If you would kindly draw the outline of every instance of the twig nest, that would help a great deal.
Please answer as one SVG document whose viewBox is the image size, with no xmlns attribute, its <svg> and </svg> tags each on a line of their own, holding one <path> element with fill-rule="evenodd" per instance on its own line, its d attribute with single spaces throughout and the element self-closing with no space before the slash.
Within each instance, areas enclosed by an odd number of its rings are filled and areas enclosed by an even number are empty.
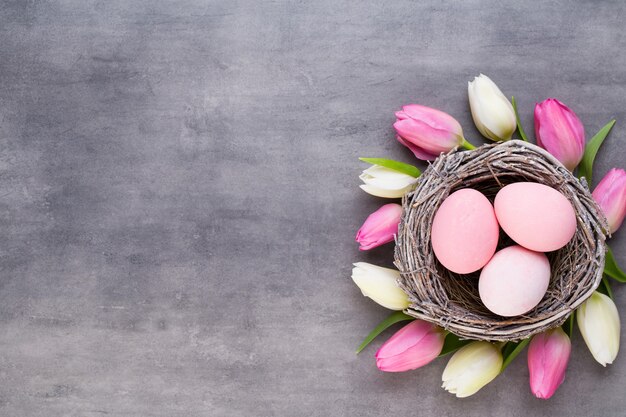
<svg viewBox="0 0 626 417">
<path fill-rule="evenodd" d="M 406 313 L 419 319 L 434 323 L 463 338 L 491 341 L 508 341 L 524 339 L 532 335 L 563 324 L 569 314 L 591 295 L 602 279 L 606 247 L 604 234 L 608 229 L 605 218 L 593 199 L 585 181 L 577 179 L 557 160 L 546 151 L 530 143 L 514 140 L 501 143 L 486 145 L 471 151 L 449 153 L 438 157 L 418 179 L 415 190 L 403 197 L 403 214 L 396 240 L 395 263 L 400 272 L 399 285 L 409 295 L 410 305 Z M 536 182 L 556 189 L 568 199 L 576 212 L 577 226 L 574 236 L 567 245 L 556 251 L 547 253 L 550 262 L 551 274 L 548 290 L 541 301 L 535 308 L 520 316 L 504 317 L 490 312 L 481 301 L 478 286 L 480 271 L 469 274 L 453 273 L 441 265 L 434 254 L 431 242 L 431 230 L 435 213 L 447 196 L 462 188 L 472 188 L 481 192 L 492 202 L 500 189 L 514 182 Z M 499 249 L 514 244 L 504 236 L 500 238 Z"/>
</svg>

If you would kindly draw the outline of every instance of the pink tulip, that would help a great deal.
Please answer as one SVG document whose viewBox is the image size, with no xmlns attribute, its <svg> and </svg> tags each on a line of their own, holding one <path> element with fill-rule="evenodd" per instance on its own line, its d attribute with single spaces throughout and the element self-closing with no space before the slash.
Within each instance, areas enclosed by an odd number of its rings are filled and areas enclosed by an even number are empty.
<svg viewBox="0 0 626 417">
<path fill-rule="evenodd" d="M 592 194 L 595 200 L 601 208 L 607 219 L 609 224 L 610 232 L 613 233 L 620 227 L 626 215 L 626 170 L 613 168 L 609 171 L 596 187 Z"/>
<path fill-rule="evenodd" d="M 393 241 L 395 236 L 398 232 L 398 227 L 402 213 L 402 207 L 398 204 L 393 203 L 384 205 L 372 214 L 370 214 L 358 231 L 355 239 L 360 245 L 360 250 L 368 250 L 389 242 Z"/>
<path fill-rule="evenodd" d="M 528 354 L 528 365 L 530 376 L 530 389 L 537 398 L 547 399 L 551 397 L 564 380 L 567 366 L 571 350 L 571 343 L 569 338 L 563 330 L 559 327 L 534 336 L 529 345 Z"/>
<path fill-rule="evenodd" d="M 444 112 L 431 108 L 414 104 L 403 106 L 401 111 L 396 112 L 397 121 L 393 124 L 397 134 L 397 140 L 411 150 L 418 159 L 425 160 L 434 160 L 440 153 L 449 151 L 464 143 L 463 132 L 460 124 L 451 116 Z"/>
<path fill-rule="evenodd" d="M 537 145 L 545 149 L 561 162 L 567 168 L 571 171 L 575 168 L 581 160 L 583 156 L 585 145 L 585 137 L 584 128 L 581 122 L 575 113 L 569 108 L 557 99 L 551 98 L 536 104 L 534 114 Z"/>
<path fill-rule="evenodd" d="M 440 353 L 442 349 L 445 337 L 445 332 L 440 328 L 433 324 L 420 320 L 414 320 L 394 334 L 392 337 L 383 344 L 376 354 L 377 367 L 382 371 L 389 372 L 401 372 L 416 369 L 427 364 L 436 358 Z"/>
</svg>

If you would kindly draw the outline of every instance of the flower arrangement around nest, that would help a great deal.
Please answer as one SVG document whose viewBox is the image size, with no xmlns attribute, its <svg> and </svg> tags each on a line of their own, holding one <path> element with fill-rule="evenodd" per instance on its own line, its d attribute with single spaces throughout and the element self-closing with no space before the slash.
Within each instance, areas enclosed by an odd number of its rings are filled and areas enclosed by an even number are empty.
<svg viewBox="0 0 626 417">
<path fill-rule="evenodd" d="M 534 114 L 536 145 L 530 143 L 519 120 L 515 100 L 508 100 L 493 81 L 482 74 L 467 85 L 472 118 L 481 134 L 496 143 L 475 147 L 466 140 L 459 122 L 445 112 L 412 103 L 396 113 L 396 139 L 421 160 L 433 161 L 422 174 L 416 166 L 382 158 L 360 158 L 372 166 L 361 173 L 362 189 L 373 196 L 402 200 L 402 204 L 385 204 L 367 218 L 355 237 L 362 250 L 369 250 L 395 240 L 395 270 L 361 262 L 354 263 L 352 278 L 364 295 L 394 312 L 384 320 L 366 337 L 357 354 L 390 325 L 410 321 L 381 346 L 376 355 L 377 368 L 388 373 L 415 370 L 441 356 L 452 354 L 442 376 L 443 388 L 459 397 L 471 396 L 499 375 L 526 346 L 531 391 L 537 398 L 550 398 L 563 381 L 570 354 L 575 322 L 594 359 L 604 366 L 613 362 L 619 350 L 620 322 L 608 279 L 626 283 L 626 274 L 619 267 L 605 240 L 618 230 L 626 215 L 626 171 L 612 168 L 590 193 L 594 157 L 616 121 L 612 120 L 586 143 L 584 128 L 576 113 L 553 97 L 535 105 Z M 517 130 L 521 139 L 511 139 Z"/>
</svg>

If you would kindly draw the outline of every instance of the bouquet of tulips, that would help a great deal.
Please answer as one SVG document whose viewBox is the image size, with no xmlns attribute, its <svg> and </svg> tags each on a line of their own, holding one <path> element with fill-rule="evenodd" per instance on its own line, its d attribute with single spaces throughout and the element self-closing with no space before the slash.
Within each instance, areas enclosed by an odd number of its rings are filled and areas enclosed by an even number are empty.
<svg viewBox="0 0 626 417">
<path fill-rule="evenodd" d="M 358 353 L 389 326 L 402 321 L 410 321 L 381 346 L 375 355 L 377 367 L 384 372 L 402 372 L 416 369 L 443 355 L 452 354 L 442 376 L 443 388 L 459 397 L 471 396 L 499 375 L 528 344 L 527 359 L 532 393 L 539 398 L 549 399 L 563 382 L 570 355 L 574 319 L 589 350 L 597 362 L 604 366 L 613 362 L 619 350 L 620 320 L 613 298 L 609 279 L 626 283 L 626 274 L 621 270 L 609 248 L 607 252 L 603 278 L 600 287 L 570 317 L 564 325 L 544 332 L 516 344 L 463 340 L 433 324 L 401 313 L 410 306 L 408 296 L 398 285 L 399 271 L 362 262 L 355 262 L 351 277 L 363 294 L 382 306 L 396 311 L 380 323 L 367 337 L 358 349 Z M 583 124 L 571 109 L 557 99 L 550 98 L 534 105 L 535 143 L 550 153 L 568 169 L 591 183 L 593 161 L 598 150 L 614 124 L 613 119 L 587 142 Z M 411 103 L 395 113 L 397 121 L 393 124 L 397 140 L 421 160 L 432 161 L 440 155 L 459 148 L 474 149 L 464 136 L 461 125 L 446 112 Z M 514 97 L 510 101 L 490 78 L 482 74 L 467 84 L 472 119 L 481 134 L 492 141 L 510 141 L 516 132 L 521 140 L 529 141 L 520 122 Z M 360 158 L 373 165 L 361 173 L 362 189 L 373 196 L 392 199 L 400 198 L 413 189 L 420 172 L 418 168 L 401 162 L 378 158 Z M 593 190 L 592 195 L 608 221 L 609 236 L 619 229 L 626 215 L 626 172 L 619 167 L 609 171 Z M 361 250 L 369 250 L 395 240 L 402 214 L 402 207 L 396 203 L 388 203 L 369 215 L 355 236 Z"/>
</svg>

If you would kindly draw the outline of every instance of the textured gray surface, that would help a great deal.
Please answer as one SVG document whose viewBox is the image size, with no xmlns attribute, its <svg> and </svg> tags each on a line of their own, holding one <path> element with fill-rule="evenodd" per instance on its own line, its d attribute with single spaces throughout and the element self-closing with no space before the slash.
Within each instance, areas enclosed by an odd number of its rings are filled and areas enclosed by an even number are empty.
<svg viewBox="0 0 626 417">
<path fill-rule="evenodd" d="M 0 3 L 0 416 L 340 416 L 416 415 L 526 416 L 531 415 L 626 416 L 626 354 L 605 370 L 595 363 L 577 335 L 565 384 L 550 402 L 537 400 L 529 393 L 524 359 L 513 364 L 498 380 L 470 399 L 458 400 L 438 387 L 445 360 L 403 375 L 377 372 L 372 357 L 379 340 L 357 358 L 353 348 L 387 312 L 362 297 L 349 278 L 352 261 L 391 264 L 391 247 L 359 253 L 352 237 L 365 216 L 383 202 L 358 190 L 359 156 L 387 156 L 411 162 L 411 155 L 392 139 L 393 111 L 406 102 L 417 102 L 444 109 L 461 120 L 469 139 L 481 143 L 469 116 L 465 83 L 481 71 L 491 76 L 508 95 L 516 94 L 528 130 L 531 126 L 533 101 L 556 95 L 578 112 L 590 135 L 613 116 L 619 123 L 598 158 L 596 176 L 613 166 L 625 166 L 626 39 L 624 31 L 625 3 L 552 1 L 502 6 L 499 1 L 362 3 L 222 1 L 56 1 L 14 0 Z M 626 230 L 612 240 L 617 257 L 626 265 Z M 626 290 L 616 287 L 617 305 L 626 309 Z"/>
</svg>

